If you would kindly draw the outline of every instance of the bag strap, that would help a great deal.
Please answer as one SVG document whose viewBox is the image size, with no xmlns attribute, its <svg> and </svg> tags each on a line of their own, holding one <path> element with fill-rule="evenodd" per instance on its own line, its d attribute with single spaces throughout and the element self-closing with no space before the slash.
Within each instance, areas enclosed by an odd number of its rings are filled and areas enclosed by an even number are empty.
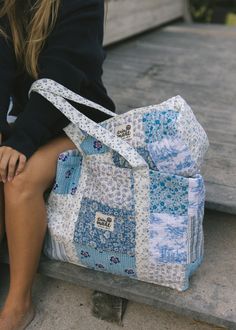
<svg viewBox="0 0 236 330">
<path fill-rule="evenodd" d="M 39 79 L 34 82 L 34 87 L 33 87 L 35 91 L 38 89 L 46 91 L 50 91 L 54 94 L 65 98 L 68 100 L 74 101 L 74 102 L 85 105 L 98 110 L 113 117 L 115 117 L 117 114 L 98 104 L 84 97 L 77 94 L 64 86 L 53 80 L 49 79 Z M 31 93 L 32 89 L 29 89 L 29 94 Z"/>
<path fill-rule="evenodd" d="M 66 100 L 67 98 L 80 104 L 84 104 L 102 111 L 110 115 L 111 111 L 81 96 L 74 93 L 67 88 L 53 80 L 44 78 L 35 81 L 32 85 L 29 91 L 29 97 L 32 91 L 39 93 L 55 106 L 59 110 L 73 123 L 77 125 L 80 129 L 84 131 L 120 154 L 134 169 L 143 168 L 148 168 L 148 165 L 141 155 L 128 143 L 124 140 L 92 120 L 75 108 Z"/>
</svg>

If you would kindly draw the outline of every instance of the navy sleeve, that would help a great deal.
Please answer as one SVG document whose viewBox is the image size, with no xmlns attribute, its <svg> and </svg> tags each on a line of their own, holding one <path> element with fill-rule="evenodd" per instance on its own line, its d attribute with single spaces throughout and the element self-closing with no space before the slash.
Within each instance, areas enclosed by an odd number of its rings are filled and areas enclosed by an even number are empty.
<svg viewBox="0 0 236 330">
<path fill-rule="evenodd" d="M 48 38 L 39 59 L 39 78 L 50 78 L 62 84 L 77 93 L 84 96 L 84 92 L 92 86 L 95 82 L 100 80 L 102 73 L 102 65 L 105 55 L 102 45 L 103 33 L 104 5 L 104 0 L 64 0 L 62 3 L 59 17 L 53 31 Z M 27 159 L 41 146 L 59 133 L 70 121 L 56 108 L 39 94 L 32 92 L 31 96 L 23 112 L 18 115 L 13 127 L 11 136 L 5 141 L 1 145 L 9 146 L 17 150 L 25 155 Z"/>
<path fill-rule="evenodd" d="M 11 129 L 7 121 L 7 115 L 10 101 L 10 97 L 13 85 L 14 78 L 16 73 L 16 61 L 13 47 L 12 43 L 10 39 L 5 39 L 4 35 L 0 35 L 0 132 L 3 136 L 3 139 L 6 139 L 10 134 Z M 0 24 L 1 28 L 9 35 L 9 27 L 8 22 L 6 18 L 0 18 Z"/>
</svg>

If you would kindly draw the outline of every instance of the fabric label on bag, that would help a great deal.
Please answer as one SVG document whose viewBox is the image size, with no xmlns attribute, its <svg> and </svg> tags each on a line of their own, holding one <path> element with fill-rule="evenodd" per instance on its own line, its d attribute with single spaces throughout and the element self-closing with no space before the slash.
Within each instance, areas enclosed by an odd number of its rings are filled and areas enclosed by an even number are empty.
<svg viewBox="0 0 236 330">
<path fill-rule="evenodd" d="M 119 137 L 125 140 L 127 140 L 133 138 L 133 126 L 130 124 L 121 124 L 123 125 L 118 125 L 115 129 L 115 134 Z"/>
<path fill-rule="evenodd" d="M 95 226 L 96 228 L 110 231 L 114 231 L 114 221 L 115 217 L 110 215 L 104 214 L 100 212 L 96 212 L 95 219 Z"/>
</svg>

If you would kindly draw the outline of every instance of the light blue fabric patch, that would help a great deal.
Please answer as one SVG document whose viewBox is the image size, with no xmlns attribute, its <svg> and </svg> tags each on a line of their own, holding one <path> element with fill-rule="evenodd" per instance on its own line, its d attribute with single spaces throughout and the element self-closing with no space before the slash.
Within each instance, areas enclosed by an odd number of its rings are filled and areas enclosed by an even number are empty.
<svg viewBox="0 0 236 330">
<path fill-rule="evenodd" d="M 99 270 L 116 274 L 124 276 L 134 277 L 135 279 L 136 275 L 135 256 L 129 256 L 125 254 L 114 252 L 100 251 L 91 247 L 75 243 L 76 252 L 79 259 L 81 263 L 93 269 Z"/>
<path fill-rule="evenodd" d="M 87 135 L 80 145 L 81 149 L 88 155 L 97 154 L 102 154 L 108 152 L 109 148 L 105 145 L 93 137 L 89 135 Z"/>
<path fill-rule="evenodd" d="M 173 215 L 187 215 L 188 209 L 188 197 L 189 179 L 187 178 L 175 175 L 168 175 L 168 174 L 150 170 L 150 203 L 151 201 L 150 209 L 151 213 L 165 213 Z"/>
<path fill-rule="evenodd" d="M 171 215 L 162 213 L 160 214 L 156 213 L 151 215 L 150 222 L 149 234 L 150 244 L 149 242 L 150 249 L 150 253 L 151 257 L 155 262 L 166 263 L 186 264 L 188 260 L 187 252 L 188 250 L 188 216 L 181 216 Z"/>
<path fill-rule="evenodd" d="M 83 197 L 77 221 L 75 225 L 74 238 L 74 242 L 102 250 L 124 253 L 131 255 L 135 255 L 135 235 L 136 229 L 135 218 L 135 214 L 133 210 L 129 210 L 113 208 L 90 199 Z M 96 212 L 98 212 L 108 216 L 114 217 L 113 230 L 107 230 L 103 228 L 96 228 Z"/>
<path fill-rule="evenodd" d="M 77 148 L 72 150 L 69 150 L 64 152 L 59 155 L 57 165 L 56 175 L 52 190 L 57 194 L 70 194 L 74 195 L 77 189 L 79 178 L 80 178 L 82 162 L 82 157 Z"/>
<path fill-rule="evenodd" d="M 145 142 L 148 143 L 152 143 L 156 141 L 159 141 L 165 137 L 172 137 L 176 135 L 177 134 L 176 123 L 177 118 L 179 114 L 179 113 L 173 110 L 166 110 L 164 111 L 152 111 L 154 112 L 144 114 L 143 119 L 142 118 L 146 138 Z"/>
<path fill-rule="evenodd" d="M 149 152 L 152 160 L 159 171 L 164 172 L 171 173 L 179 175 L 184 175 L 189 176 L 196 172 L 196 165 L 191 156 L 188 148 L 177 136 L 173 137 L 166 137 L 154 142 L 146 145 Z"/>
</svg>

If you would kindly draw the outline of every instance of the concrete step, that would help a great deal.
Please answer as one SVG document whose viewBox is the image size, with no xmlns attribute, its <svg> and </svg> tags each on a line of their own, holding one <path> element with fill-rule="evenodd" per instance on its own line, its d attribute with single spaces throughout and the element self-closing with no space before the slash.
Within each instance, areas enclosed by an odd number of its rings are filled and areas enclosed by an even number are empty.
<svg viewBox="0 0 236 330">
<path fill-rule="evenodd" d="M 53 279 L 39 274 L 37 274 L 34 284 L 33 291 L 33 299 L 37 309 L 37 313 L 35 318 L 27 329 L 28 330 L 120 330 L 122 329 L 127 330 L 188 330 L 214 330 L 219 329 L 214 326 L 208 324 L 193 320 L 189 317 L 184 317 L 175 313 L 157 309 L 154 307 L 129 301 L 121 326 L 116 324 L 107 322 L 96 318 L 91 314 L 92 306 L 92 297 L 93 291 L 87 288 L 83 288 L 77 285 L 60 280 Z M 7 291 L 9 278 L 9 271 L 7 265 L 0 264 L 0 309 L 3 304 Z"/>
</svg>

